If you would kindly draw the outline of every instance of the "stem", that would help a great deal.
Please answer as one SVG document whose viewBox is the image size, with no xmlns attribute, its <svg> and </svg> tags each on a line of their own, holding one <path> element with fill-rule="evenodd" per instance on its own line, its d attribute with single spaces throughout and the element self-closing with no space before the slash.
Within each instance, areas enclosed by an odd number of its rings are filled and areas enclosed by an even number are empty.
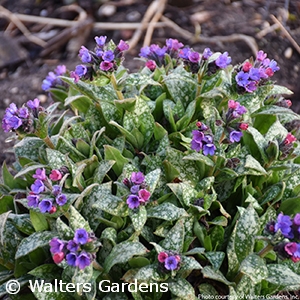
<svg viewBox="0 0 300 300">
<path fill-rule="evenodd" d="M 119 100 L 123 100 L 124 98 L 122 92 L 118 90 L 116 79 L 114 73 L 112 73 L 110 78 L 111 80 L 112 85 L 116 92 Z"/>
<path fill-rule="evenodd" d="M 48 137 L 50 136 L 48 136 L 43 139 L 43 140 L 48 147 L 52 149 L 55 149 L 55 147 L 50 138 Z"/>
<path fill-rule="evenodd" d="M 273 245 L 269 244 L 259 252 L 258 255 L 262 258 L 266 255 L 272 250 L 273 250 Z"/>
</svg>

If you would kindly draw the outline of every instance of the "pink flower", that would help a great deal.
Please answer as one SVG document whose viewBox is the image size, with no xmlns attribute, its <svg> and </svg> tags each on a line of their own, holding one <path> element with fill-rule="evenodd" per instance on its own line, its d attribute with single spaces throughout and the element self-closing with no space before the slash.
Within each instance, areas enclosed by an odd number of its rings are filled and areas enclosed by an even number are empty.
<svg viewBox="0 0 300 300">
<path fill-rule="evenodd" d="M 287 243 L 284 247 L 284 248 L 286 252 L 287 253 L 292 256 L 293 256 L 293 255 L 297 250 L 297 244 L 294 242 L 290 242 L 292 243 Z"/>
<path fill-rule="evenodd" d="M 288 107 L 290 107 L 292 105 L 292 101 L 288 99 L 285 100 L 285 101 Z"/>
<path fill-rule="evenodd" d="M 162 263 L 166 260 L 167 257 L 168 259 L 168 254 L 165 252 L 160 252 L 158 255 L 158 261 Z"/>
<path fill-rule="evenodd" d="M 148 201 L 151 195 L 151 193 L 145 189 L 140 189 L 142 190 L 139 190 L 138 194 L 140 202 L 144 202 Z"/>
<path fill-rule="evenodd" d="M 236 109 L 238 107 L 239 103 L 233 100 L 229 100 L 228 103 L 228 108 Z"/>
<path fill-rule="evenodd" d="M 53 261 L 57 264 L 58 264 L 63 261 L 63 260 L 65 256 L 64 252 L 59 252 L 53 255 Z"/>
<path fill-rule="evenodd" d="M 154 71 L 156 67 L 156 65 L 155 61 L 151 60 L 150 60 L 146 62 L 146 67 L 148 68 L 152 71 Z"/>
<path fill-rule="evenodd" d="M 252 67 L 252 64 L 249 62 L 245 62 L 245 64 L 243 66 L 243 70 L 244 72 L 248 72 Z"/>
<path fill-rule="evenodd" d="M 53 181 L 57 181 L 61 180 L 62 176 L 61 172 L 58 170 L 52 170 L 49 176 L 49 178 Z"/>
<path fill-rule="evenodd" d="M 241 123 L 239 126 L 240 129 L 243 130 L 247 130 L 249 125 L 246 123 Z"/>
<path fill-rule="evenodd" d="M 289 144 L 295 142 L 296 140 L 295 136 L 294 136 L 290 133 L 288 133 L 284 141 L 284 144 Z"/>
</svg>

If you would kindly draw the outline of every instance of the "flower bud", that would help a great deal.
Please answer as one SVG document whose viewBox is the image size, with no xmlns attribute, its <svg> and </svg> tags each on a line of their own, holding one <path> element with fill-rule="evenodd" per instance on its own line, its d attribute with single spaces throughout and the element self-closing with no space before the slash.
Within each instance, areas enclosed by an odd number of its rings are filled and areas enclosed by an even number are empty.
<svg viewBox="0 0 300 300">
<path fill-rule="evenodd" d="M 59 252 L 53 255 L 53 261 L 57 264 L 58 264 L 63 261 L 63 260 L 65 256 L 64 252 Z"/>
</svg>

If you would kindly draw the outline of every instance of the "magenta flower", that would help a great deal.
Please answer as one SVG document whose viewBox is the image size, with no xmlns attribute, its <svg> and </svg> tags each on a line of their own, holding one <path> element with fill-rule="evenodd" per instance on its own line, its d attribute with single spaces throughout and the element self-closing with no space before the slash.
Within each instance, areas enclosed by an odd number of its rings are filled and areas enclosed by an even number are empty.
<svg viewBox="0 0 300 300">
<path fill-rule="evenodd" d="M 166 42 L 167 48 L 174 51 L 177 51 L 184 46 L 183 44 L 176 39 L 170 39 L 172 38 L 166 40 Z"/>
<path fill-rule="evenodd" d="M 160 252 L 158 255 L 158 261 L 162 263 L 165 262 L 165 261 L 168 256 L 169 255 L 165 252 Z"/>
<path fill-rule="evenodd" d="M 120 41 L 117 47 L 119 50 L 120 51 L 125 51 L 129 49 L 129 46 L 125 41 L 121 40 Z"/>
<path fill-rule="evenodd" d="M 61 263 L 65 257 L 65 256 L 64 252 L 58 252 L 60 253 L 55 253 L 53 256 L 53 261 L 57 264 Z"/>
<path fill-rule="evenodd" d="M 108 71 L 112 69 L 114 64 L 112 62 L 106 61 L 102 61 L 100 64 L 100 69 L 104 71 Z"/>
<path fill-rule="evenodd" d="M 148 60 L 145 65 L 146 65 L 146 67 L 150 69 L 152 71 L 154 71 L 156 68 L 156 64 L 154 60 Z"/>
<path fill-rule="evenodd" d="M 141 189 L 138 193 L 139 198 L 140 202 L 144 202 L 148 201 L 151 195 L 151 193 L 145 189 Z"/>
<path fill-rule="evenodd" d="M 261 50 L 257 52 L 256 60 L 257 59 L 259 61 L 264 61 L 266 59 L 267 55 L 268 54 L 264 53 L 265 52 Z"/>
<path fill-rule="evenodd" d="M 52 170 L 49 176 L 49 178 L 53 181 L 57 181 L 61 180 L 62 176 L 61 172 L 58 170 L 54 170 L 56 169 Z"/>
<path fill-rule="evenodd" d="M 200 54 L 197 52 L 190 52 L 188 57 L 190 61 L 194 63 L 198 63 L 200 59 Z"/>
</svg>

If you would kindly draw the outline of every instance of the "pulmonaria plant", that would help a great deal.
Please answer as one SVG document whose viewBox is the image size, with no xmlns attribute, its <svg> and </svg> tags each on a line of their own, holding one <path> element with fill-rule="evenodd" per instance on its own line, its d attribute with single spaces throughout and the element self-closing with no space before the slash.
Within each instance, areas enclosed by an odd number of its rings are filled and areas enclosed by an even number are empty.
<svg viewBox="0 0 300 300">
<path fill-rule="evenodd" d="M 290 90 L 271 81 L 273 73 L 279 71 L 277 63 L 260 50 L 253 58 L 234 66 L 228 52 L 214 52 L 207 47 L 197 51 L 172 38 L 163 45 L 152 44 L 141 49 L 138 56 L 146 63 L 139 71 L 132 73 L 122 65 L 128 45 L 124 40 L 115 44 L 105 36 L 96 36 L 93 50 L 82 46 L 79 50 L 79 63 L 72 72 L 61 65 L 49 73 L 42 86 L 54 103 L 47 108 L 42 108 L 38 99 L 31 100 L 19 108 L 12 102 L 7 109 L 2 121 L 3 130 L 14 134 L 16 143 L 13 148 L 15 162 L 8 166 L 4 163 L 0 194 L 0 297 L 6 297 L 5 287 L 11 279 L 20 281 L 21 297 L 43 299 L 53 298 L 88 299 L 194 299 L 208 296 L 240 299 L 275 296 L 280 291 L 300 290 L 300 274 L 298 266 L 300 258 L 300 214 L 299 210 L 300 184 L 300 116 L 291 110 Z M 52 292 L 28 288 L 30 281 L 41 279 L 54 288 Z M 71 283 L 77 286 L 66 294 L 54 290 L 58 278 L 63 285 Z M 161 290 L 152 289 L 161 284 L 169 288 Z"/>
<path fill-rule="evenodd" d="M 67 241 L 54 237 L 49 243 L 50 247 L 50 251 L 52 254 L 53 261 L 57 264 L 59 264 L 65 260 L 68 265 L 72 267 L 77 267 L 82 270 L 91 265 L 96 256 L 95 254 L 98 250 L 100 244 L 94 234 L 95 233 L 88 233 L 84 228 L 80 228 L 75 231 L 73 239 Z"/>
</svg>

